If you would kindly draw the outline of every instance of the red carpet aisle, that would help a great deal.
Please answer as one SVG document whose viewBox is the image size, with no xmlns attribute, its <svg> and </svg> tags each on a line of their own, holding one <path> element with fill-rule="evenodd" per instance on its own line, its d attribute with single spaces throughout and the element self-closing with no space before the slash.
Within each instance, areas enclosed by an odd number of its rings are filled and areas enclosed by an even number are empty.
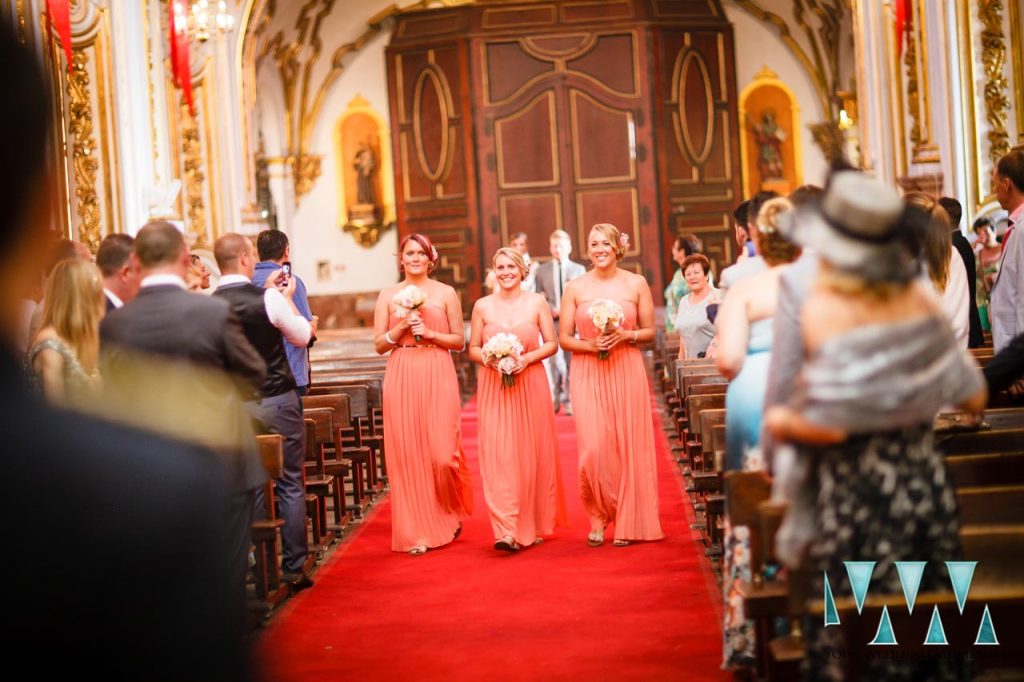
<svg viewBox="0 0 1024 682">
<path fill-rule="evenodd" d="M 316 585 L 287 604 L 261 639 L 258 668 L 266 680 L 644 680 L 726 680 L 732 677 L 721 671 L 720 610 L 711 573 L 692 538 L 683 494 L 660 426 L 657 430 L 662 525 L 667 536 L 665 541 L 622 548 L 586 546 L 588 523 L 577 494 L 575 433 L 572 418 L 558 417 L 559 441 L 571 525 L 541 546 L 510 555 L 495 552 L 478 475 L 475 401 L 465 407 L 463 422 L 465 447 L 475 481 L 475 510 L 455 544 L 417 558 L 390 552 L 390 509 L 385 500 L 348 545 L 340 549 L 316 575 Z"/>
</svg>

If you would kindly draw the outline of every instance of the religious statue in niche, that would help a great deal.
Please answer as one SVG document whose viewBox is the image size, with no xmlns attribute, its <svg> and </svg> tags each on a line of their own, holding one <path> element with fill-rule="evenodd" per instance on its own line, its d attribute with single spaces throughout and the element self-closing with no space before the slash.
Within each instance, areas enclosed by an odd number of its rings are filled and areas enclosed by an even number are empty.
<svg viewBox="0 0 1024 682">
<path fill-rule="evenodd" d="M 376 224 L 379 220 L 379 211 L 375 197 L 376 195 L 374 184 L 377 165 L 373 152 L 368 141 L 364 140 L 359 143 L 352 166 L 356 174 L 356 201 L 349 211 L 349 222 L 361 221 L 368 224 Z"/>
<path fill-rule="evenodd" d="M 351 102 L 339 121 L 336 135 L 339 166 L 342 183 L 341 193 L 343 229 L 361 245 L 368 248 L 375 245 L 383 232 L 391 228 L 395 221 L 389 145 L 387 126 L 364 98 L 357 96 Z"/>
<path fill-rule="evenodd" d="M 784 167 L 782 153 L 782 145 L 786 138 L 786 133 L 778 126 L 775 113 L 771 108 L 763 112 L 760 123 L 754 125 L 753 130 L 755 138 L 759 147 L 758 156 L 758 167 L 762 180 L 778 180 L 784 178 Z"/>
<path fill-rule="evenodd" d="M 363 141 L 358 148 L 353 165 L 357 173 L 357 207 L 376 206 L 373 184 L 373 175 L 377 167 L 372 151 L 367 143 Z"/>
<path fill-rule="evenodd" d="M 755 75 L 754 80 L 741 91 L 739 99 L 740 118 L 744 123 L 740 140 L 744 189 L 744 196 L 749 197 L 760 191 L 773 191 L 786 195 L 801 184 L 803 173 L 800 135 L 801 125 L 798 105 L 792 90 L 767 66 Z"/>
</svg>

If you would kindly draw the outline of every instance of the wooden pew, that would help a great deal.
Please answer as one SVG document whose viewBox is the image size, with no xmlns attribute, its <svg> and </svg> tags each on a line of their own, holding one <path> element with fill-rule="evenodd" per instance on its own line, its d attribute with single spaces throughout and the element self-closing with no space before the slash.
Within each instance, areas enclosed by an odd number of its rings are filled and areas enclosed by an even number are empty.
<svg viewBox="0 0 1024 682">
<path fill-rule="evenodd" d="M 334 540 L 334 532 L 327 530 L 326 511 L 326 500 L 330 496 L 333 500 L 335 522 L 338 528 L 343 529 L 350 519 L 346 511 L 345 496 L 342 481 L 344 474 L 335 475 L 327 470 L 324 452 L 324 445 L 332 441 L 334 429 L 334 411 L 328 408 L 304 409 L 306 426 L 306 465 L 304 472 L 306 490 L 313 498 L 307 495 L 307 508 L 313 521 L 313 540 L 320 550 Z"/>
<path fill-rule="evenodd" d="M 348 379 L 339 379 L 336 383 L 327 385 L 313 385 L 310 389 L 310 395 L 322 395 L 347 392 L 347 387 L 356 387 L 357 391 L 364 388 L 367 414 L 363 415 L 361 403 L 354 406 L 352 416 L 359 424 L 360 446 L 367 446 L 374 451 L 379 470 L 374 472 L 374 482 L 379 481 L 382 486 L 387 484 L 386 458 L 383 427 L 383 377 L 360 374 Z M 354 401 L 358 397 L 350 396 Z M 359 400 L 365 399 L 360 396 Z"/>
<path fill-rule="evenodd" d="M 280 552 L 279 533 L 284 524 L 283 520 L 277 517 L 274 488 L 274 480 L 283 476 L 283 435 L 257 435 L 257 440 L 261 460 L 269 478 L 263 489 L 266 518 L 252 521 L 252 540 L 255 547 L 254 555 L 256 563 L 254 569 L 256 594 L 258 599 L 257 609 L 264 614 L 269 613 L 287 597 L 290 588 L 282 582 L 278 561 Z"/>
<path fill-rule="evenodd" d="M 317 408 L 328 408 L 333 410 L 333 428 L 331 441 L 323 443 L 324 449 L 329 451 L 333 458 L 324 458 L 322 466 L 325 473 L 337 476 L 344 472 L 351 471 L 352 477 L 353 510 L 357 517 L 361 517 L 369 502 L 366 491 L 363 467 L 369 468 L 372 462 L 369 448 L 345 447 L 343 429 L 352 425 L 349 396 L 344 394 L 328 394 L 326 395 L 309 395 L 302 398 L 304 409 Z"/>
</svg>

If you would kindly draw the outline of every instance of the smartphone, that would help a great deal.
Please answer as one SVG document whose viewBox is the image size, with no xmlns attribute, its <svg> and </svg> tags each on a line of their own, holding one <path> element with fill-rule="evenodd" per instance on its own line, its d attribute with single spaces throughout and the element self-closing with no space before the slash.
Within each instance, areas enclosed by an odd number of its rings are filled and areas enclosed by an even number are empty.
<svg viewBox="0 0 1024 682">
<path fill-rule="evenodd" d="M 284 275 L 289 278 L 292 276 L 291 263 L 289 262 L 283 262 L 282 265 L 282 270 Z"/>
</svg>

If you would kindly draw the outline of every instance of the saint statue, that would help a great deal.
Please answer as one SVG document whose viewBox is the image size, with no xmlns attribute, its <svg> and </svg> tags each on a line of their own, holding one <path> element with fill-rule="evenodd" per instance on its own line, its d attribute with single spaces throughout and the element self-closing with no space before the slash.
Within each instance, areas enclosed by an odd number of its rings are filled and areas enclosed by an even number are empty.
<svg viewBox="0 0 1024 682">
<path fill-rule="evenodd" d="M 774 111 L 770 109 L 763 113 L 761 123 L 753 125 L 753 131 L 759 148 L 758 159 L 758 168 L 762 180 L 783 179 L 784 175 L 783 161 L 781 153 L 781 146 L 787 135 L 777 124 Z"/>
<path fill-rule="evenodd" d="M 353 166 L 357 174 L 357 204 L 374 206 L 376 203 L 374 195 L 373 176 L 377 166 L 373 153 L 368 144 L 362 143 L 356 153 Z"/>
</svg>

